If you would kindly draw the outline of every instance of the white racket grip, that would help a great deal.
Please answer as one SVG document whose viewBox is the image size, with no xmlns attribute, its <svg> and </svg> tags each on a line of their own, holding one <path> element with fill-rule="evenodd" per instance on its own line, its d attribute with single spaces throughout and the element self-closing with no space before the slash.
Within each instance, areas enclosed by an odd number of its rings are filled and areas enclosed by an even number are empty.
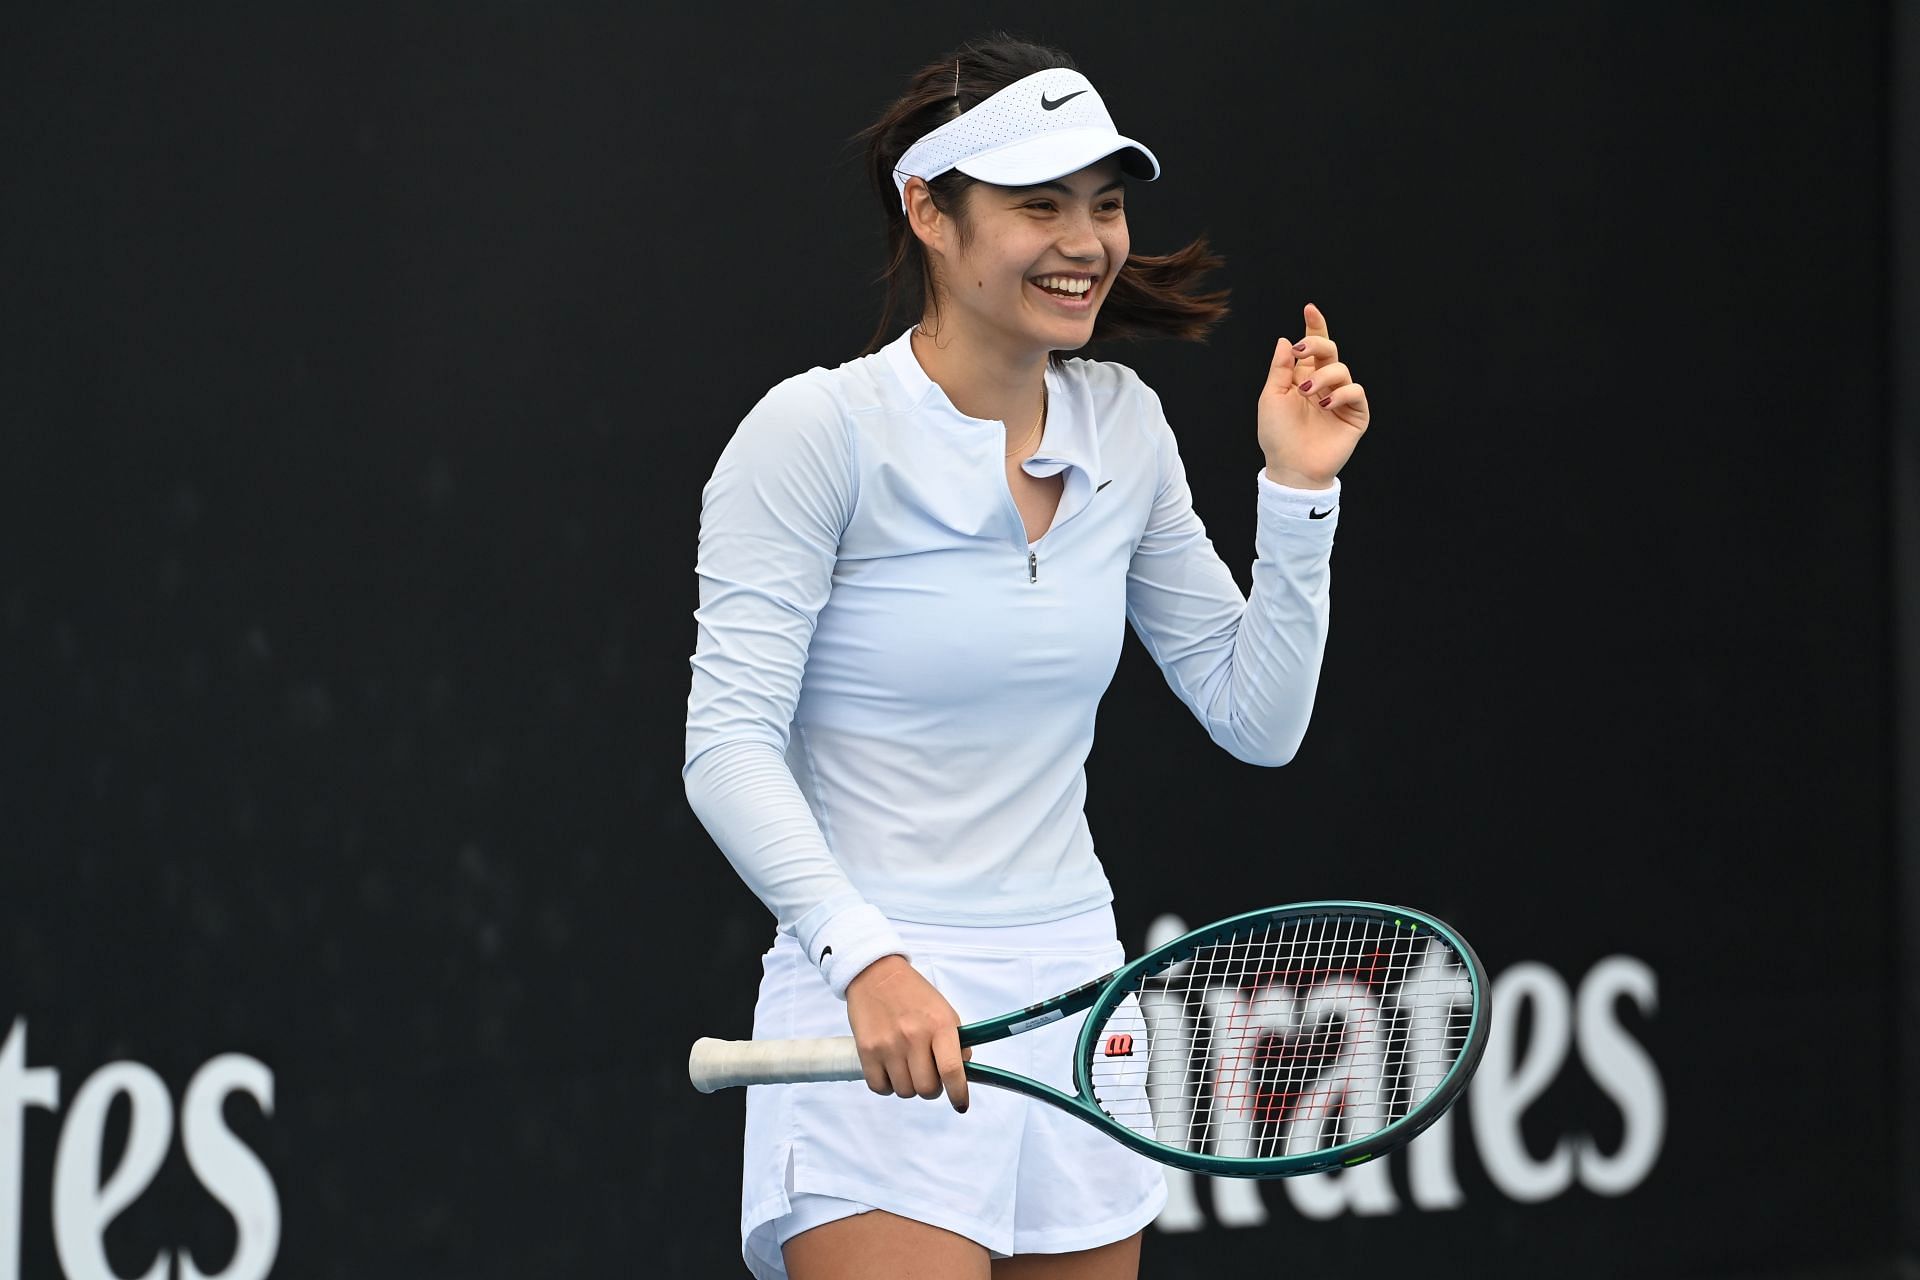
<svg viewBox="0 0 1920 1280">
<path fill-rule="evenodd" d="M 705 1037 L 695 1040 L 689 1058 L 689 1076 L 695 1088 L 704 1093 L 730 1087 L 758 1084 L 864 1080 L 864 1076 L 854 1038 L 842 1037 L 756 1041 L 728 1041 Z"/>
</svg>

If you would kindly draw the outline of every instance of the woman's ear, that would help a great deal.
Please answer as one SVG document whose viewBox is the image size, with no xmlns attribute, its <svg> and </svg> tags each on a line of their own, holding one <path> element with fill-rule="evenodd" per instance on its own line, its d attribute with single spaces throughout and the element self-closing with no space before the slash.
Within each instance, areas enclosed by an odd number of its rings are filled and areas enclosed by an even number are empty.
<svg viewBox="0 0 1920 1280">
<path fill-rule="evenodd" d="M 908 179 L 904 191 L 907 221 L 912 232 L 929 250 L 937 252 L 944 249 L 950 221 L 935 205 L 928 185 L 923 178 L 913 177 Z"/>
</svg>

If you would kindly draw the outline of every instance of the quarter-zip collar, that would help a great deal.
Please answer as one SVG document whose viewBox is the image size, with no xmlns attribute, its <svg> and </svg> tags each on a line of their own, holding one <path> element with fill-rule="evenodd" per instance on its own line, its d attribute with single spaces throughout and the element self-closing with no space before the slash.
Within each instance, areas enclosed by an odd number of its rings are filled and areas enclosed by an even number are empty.
<svg viewBox="0 0 1920 1280">
<path fill-rule="evenodd" d="M 1066 379 L 1050 360 L 1043 374 L 1047 391 L 1047 416 L 1043 434 L 1035 453 L 1021 463 L 1026 472 L 1038 479 L 1067 472 L 1061 503 L 1047 537 L 1084 509 L 1093 494 L 1100 455 L 1090 399 L 1084 384 Z M 972 418 L 956 408 L 943 389 L 925 371 L 911 347 L 911 327 L 881 350 L 913 409 L 933 410 L 957 429 L 995 429 L 1004 452 L 1004 422 Z"/>
</svg>

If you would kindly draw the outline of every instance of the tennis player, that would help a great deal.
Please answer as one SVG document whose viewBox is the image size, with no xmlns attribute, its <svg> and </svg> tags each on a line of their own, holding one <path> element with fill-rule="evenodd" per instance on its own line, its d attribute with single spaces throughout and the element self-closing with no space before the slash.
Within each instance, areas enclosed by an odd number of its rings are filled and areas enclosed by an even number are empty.
<svg viewBox="0 0 1920 1280">
<path fill-rule="evenodd" d="M 1281 338 L 1257 404 L 1257 526 L 1252 596 L 1244 599 L 1194 513 L 1176 441 L 1154 393 L 1125 365 L 1065 357 L 1096 338 L 1200 337 L 1224 314 L 1223 295 L 1197 292 L 1197 276 L 1219 263 L 1200 241 L 1165 257 L 1132 254 L 1126 212 L 1129 184 L 1158 177 L 1154 153 L 1118 131 L 1099 92 L 1062 52 L 1000 36 L 972 43 L 928 66 L 864 134 L 891 235 L 888 307 L 869 353 L 831 370 L 816 367 L 776 385 L 742 421 L 704 489 L 697 564 L 700 592 L 683 776 L 691 805 L 738 872 L 778 919 L 754 1014 L 756 1039 L 854 1034 L 866 1076 L 860 1083 L 756 1086 L 748 1094 L 741 1228 L 745 1262 L 756 1277 L 1107 1280 L 1137 1275 L 1140 1234 L 1166 1197 L 1160 1169 L 1057 1110 L 993 1088 L 969 1095 L 955 1026 L 1046 998 L 1117 967 L 1124 954 L 1082 802 L 1096 713 L 1130 622 L 1175 692 L 1223 749 L 1257 765 L 1286 764 L 1308 725 L 1328 623 L 1329 557 L 1339 517 L 1339 472 L 1368 424 L 1368 404 L 1311 303 L 1299 338 Z M 1077 1018 L 979 1050 L 980 1058 L 1047 1080 L 1069 1063 Z M 881 346 L 900 307 L 918 321 Z"/>
</svg>

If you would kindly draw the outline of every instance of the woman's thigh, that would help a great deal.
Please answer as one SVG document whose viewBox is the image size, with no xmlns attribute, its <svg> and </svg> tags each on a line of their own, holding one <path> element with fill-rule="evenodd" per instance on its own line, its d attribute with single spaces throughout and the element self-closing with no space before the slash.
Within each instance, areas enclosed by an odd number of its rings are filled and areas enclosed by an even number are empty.
<svg viewBox="0 0 1920 1280">
<path fill-rule="evenodd" d="M 1137 1280 L 1142 1234 L 1137 1233 L 1125 1239 L 1091 1249 L 1062 1254 L 1021 1254 L 992 1262 L 991 1280 Z"/>
<path fill-rule="evenodd" d="M 930 1280 L 987 1280 L 1001 1273 L 989 1270 L 989 1253 L 983 1246 L 963 1236 L 904 1217 L 876 1210 L 822 1224 L 793 1237 L 784 1244 L 784 1257 L 790 1280 L 896 1280 L 908 1276 Z M 1080 1274 L 1062 1272 L 1062 1277 Z"/>
</svg>

